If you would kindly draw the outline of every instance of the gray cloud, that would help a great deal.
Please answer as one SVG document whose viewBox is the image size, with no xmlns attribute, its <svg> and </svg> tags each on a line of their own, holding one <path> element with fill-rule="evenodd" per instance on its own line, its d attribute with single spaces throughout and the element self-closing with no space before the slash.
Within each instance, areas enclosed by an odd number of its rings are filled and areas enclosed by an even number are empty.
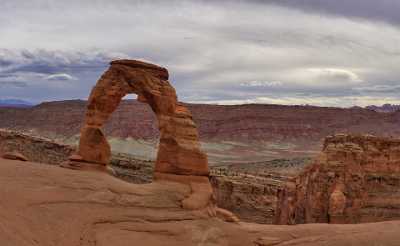
<svg viewBox="0 0 400 246">
<path fill-rule="evenodd" d="M 396 93 L 396 94 L 400 93 L 400 86 L 397 82 L 397 84 L 388 84 L 374 85 L 366 87 L 364 87 L 354 88 L 354 90 L 366 93 L 377 93 L 388 94 L 392 94 Z"/>
<path fill-rule="evenodd" d="M 131 1 L 124 0 L 108 1 L 103 0 L 91 1 L 50 1 L 46 0 L 24 1 L 16 0 L 2 4 L 0 15 L 0 79 L 18 81 L 27 85 L 24 93 L 14 87 L 2 87 L 0 98 L 7 96 L 26 98 L 36 101 L 75 98 L 86 98 L 91 88 L 112 59 L 123 58 L 136 58 L 154 62 L 167 67 L 170 71 L 172 84 L 176 87 L 181 100 L 197 102 L 275 102 L 290 103 L 311 102 L 315 104 L 364 105 L 384 100 L 391 103 L 400 102 L 400 96 L 384 86 L 392 85 L 387 81 L 399 81 L 400 47 L 400 31 L 397 25 L 399 5 L 396 1 L 355 0 L 351 1 L 282 0 L 252 1 Z"/>
<path fill-rule="evenodd" d="M 396 25 L 400 25 L 400 2 L 397 0 L 378 0 L 380 1 L 372 0 L 337 0 L 333 1 L 329 0 L 269 0 L 265 1 L 255 1 L 258 2 L 270 2 L 282 6 L 286 6 L 291 8 L 300 9 L 304 11 L 317 13 L 323 15 L 334 15 L 351 18 L 358 18 L 370 21 L 381 21 Z"/>
<path fill-rule="evenodd" d="M 27 87 L 27 83 L 19 81 L 0 81 L 0 87 L 3 88 L 7 88 L 11 87 L 18 88 L 22 88 Z"/>
</svg>

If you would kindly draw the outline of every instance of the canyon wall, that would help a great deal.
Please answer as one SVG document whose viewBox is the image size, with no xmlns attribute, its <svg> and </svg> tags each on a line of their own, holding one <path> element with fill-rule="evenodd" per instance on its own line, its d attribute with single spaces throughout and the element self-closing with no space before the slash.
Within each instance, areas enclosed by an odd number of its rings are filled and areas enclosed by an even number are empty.
<svg viewBox="0 0 400 246">
<path fill-rule="evenodd" d="M 283 141 L 300 141 L 309 145 L 321 142 L 325 137 L 336 133 L 369 134 L 380 136 L 400 136 L 400 131 L 397 126 L 400 122 L 400 112 L 388 113 L 379 113 L 368 109 L 356 108 L 349 109 L 307 106 L 259 105 L 255 104 L 243 105 L 221 105 L 185 104 L 192 113 L 194 121 L 199 129 L 200 139 L 204 141 L 213 139 L 220 140 L 238 140 L 245 141 L 260 140 Z M 46 102 L 27 109 L 0 108 L 0 128 L 11 128 L 19 130 L 37 130 L 38 132 L 69 137 L 79 134 L 80 127 L 82 126 L 87 102 L 80 100 L 72 100 L 68 101 Z M 159 134 L 155 116 L 148 105 L 134 100 L 123 100 L 105 125 L 105 132 L 107 136 L 123 138 L 127 137 L 149 139 L 157 138 Z"/>
<path fill-rule="evenodd" d="M 370 110 L 359 108 L 352 109 L 305 106 L 262 105 L 251 104 L 247 105 L 220 105 L 184 104 L 192 113 L 194 122 L 197 126 L 203 151 L 207 154 L 210 165 L 256 162 L 282 158 L 293 158 L 305 156 L 313 157 L 320 152 L 325 137 L 336 133 L 357 134 L 371 134 L 384 137 L 400 137 L 400 112 L 388 113 L 380 113 Z M 0 108 L 0 128 L 4 128 L 33 133 L 70 144 L 76 144 L 85 114 L 86 101 L 70 100 L 71 101 L 48 102 L 26 109 Z M 135 100 L 123 100 L 105 124 L 103 130 L 111 145 L 112 150 L 146 158 L 155 158 L 159 132 L 156 118 L 149 105 Z"/>
</svg>

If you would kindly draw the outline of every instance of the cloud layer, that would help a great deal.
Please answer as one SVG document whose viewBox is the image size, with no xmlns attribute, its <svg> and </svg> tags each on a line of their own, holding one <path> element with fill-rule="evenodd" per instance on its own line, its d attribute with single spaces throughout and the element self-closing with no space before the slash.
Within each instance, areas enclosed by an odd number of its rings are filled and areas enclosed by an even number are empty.
<svg viewBox="0 0 400 246">
<path fill-rule="evenodd" d="M 224 1 L 131 1 L 125 0 L 107 1 L 103 0 L 83 1 L 22 1 L 16 0 L 3 4 L 0 11 L 0 98 L 11 97 L 35 101 L 85 98 L 110 60 L 120 58 L 136 58 L 151 61 L 167 67 L 171 74 L 171 81 L 176 87 L 181 100 L 192 102 L 310 104 L 342 107 L 386 103 L 400 103 L 400 71 L 397 67 L 400 61 L 400 4 L 395 0 L 375 1 L 371 0 L 333 1 L 316 0 Z"/>
</svg>

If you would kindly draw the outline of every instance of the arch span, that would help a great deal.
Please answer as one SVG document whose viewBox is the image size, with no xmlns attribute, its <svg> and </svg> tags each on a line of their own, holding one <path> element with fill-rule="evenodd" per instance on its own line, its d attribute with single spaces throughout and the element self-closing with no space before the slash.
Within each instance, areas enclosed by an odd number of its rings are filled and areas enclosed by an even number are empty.
<svg viewBox="0 0 400 246">
<path fill-rule="evenodd" d="M 85 122 L 82 128 L 77 157 L 80 161 L 105 165 L 109 164 L 111 153 L 110 147 L 101 129 L 103 125 L 117 107 L 124 96 L 132 93 L 137 94 L 139 101 L 148 103 L 157 117 L 160 134 L 160 139 L 155 168 L 155 173 L 181 175 L 208 176 L 209 172 L 207 157 L 201 150 L 197 128 L 188 109 L 178 101 L 175 90 L 168 81 L 169 75 L 167 69 L 145 62 L 134 60 L 117 60 L 111 62 L 111 66 L 101 77 L 91 92 L 88 102 Z"/>
</svg>

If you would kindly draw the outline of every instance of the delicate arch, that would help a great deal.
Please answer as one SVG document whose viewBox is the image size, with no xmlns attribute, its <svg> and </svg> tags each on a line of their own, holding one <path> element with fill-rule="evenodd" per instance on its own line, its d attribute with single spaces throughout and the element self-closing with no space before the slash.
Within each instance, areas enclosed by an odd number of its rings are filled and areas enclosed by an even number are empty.
<svg viewBox="0 0 400 246">
<path fill-rule="evenodd" d="M 209 172 L 207 157 L 201 150 L 196 126 L 188 109 L 182 104 L 178 102 L 175 90 L 168 81 L 169 76 L 167 69 L 151 64 L 134 60 L 118 60 L 112 62 L 110 67 L 101 77 L 91 92 L 88 103 L 85 121 L 81 131 L 78 153 L 80 159 L 85 162 L 108 165 L 111 154 L 110 147 L 101 129 L 103 125 L 118 106 L 120 102 L 125 95 L 133 93 L 138 95 L 138 100 L 148 103 L 157 117 L 160 134 L 160 140 L 155 167 L 155 172 L 168 174 L 183 175 L 208 176 Z"/>
</svg>

